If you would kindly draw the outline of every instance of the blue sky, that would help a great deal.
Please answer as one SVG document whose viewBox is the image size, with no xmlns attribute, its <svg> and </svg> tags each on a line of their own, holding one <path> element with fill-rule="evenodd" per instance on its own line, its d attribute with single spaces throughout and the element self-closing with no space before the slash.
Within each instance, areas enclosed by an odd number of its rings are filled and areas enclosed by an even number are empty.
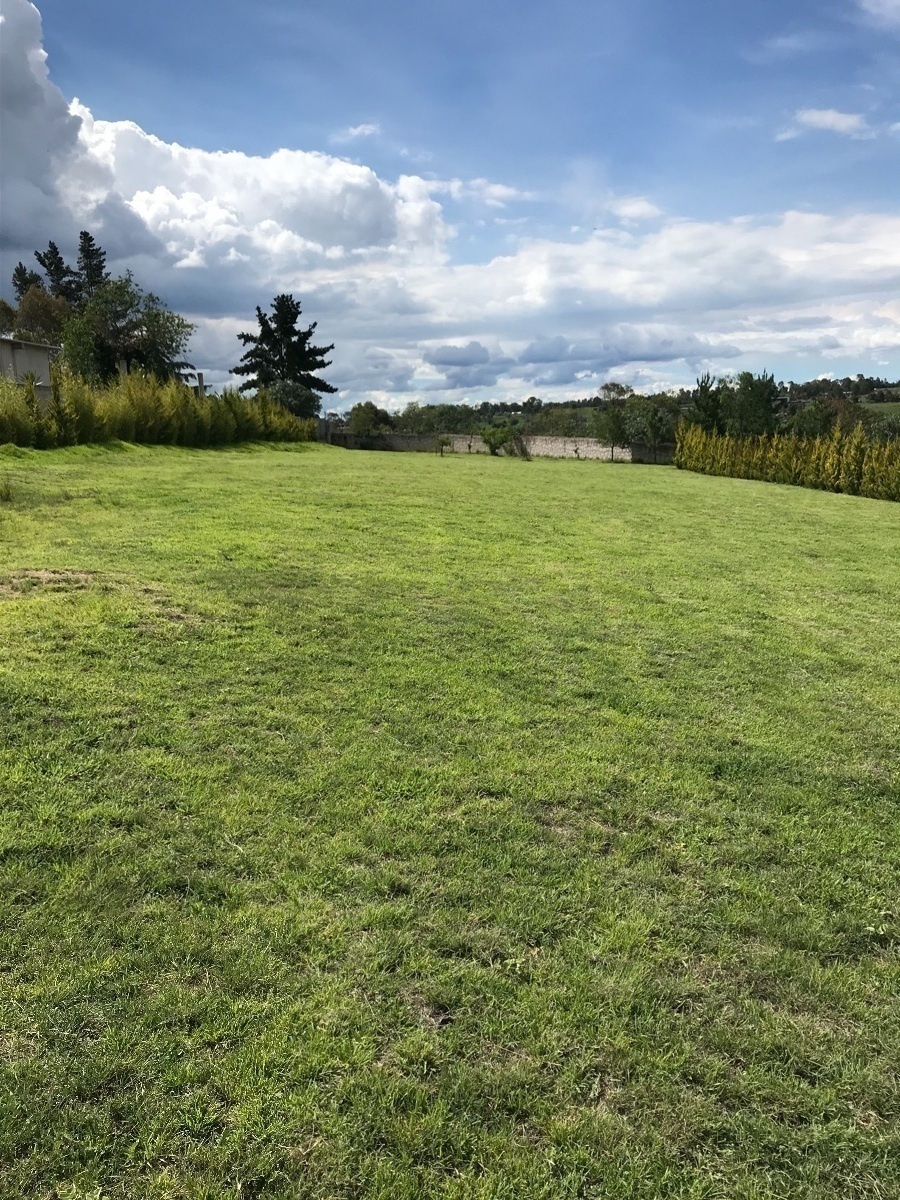
<svg viewBox="0 0 900 1200">
<path fill-rule="evenodd" d="M 220 381 L 236 357 L 234 333 L 279 290 L 293 290 L 335 349 L 333 373 L 344 405 L 369 396 L 395 407 L 410 400 L 585 396 L 610 377 L 647 388 L 687 382 L 700 370 L 770 369 L 785 379 L 859 371 L 900 376 L 900 0 L 723 4 L 711 0 L 535 3 L 531 0 L 365 3 L 360 0 L 124 4 L 106 0 L 0 0 L 5 55 L 4 92 L 2 271 L 50 238 L 71 245 L 79 227 L 92 228 L 115 259 L 197 322 L 193 358 Z"/>
</svg>

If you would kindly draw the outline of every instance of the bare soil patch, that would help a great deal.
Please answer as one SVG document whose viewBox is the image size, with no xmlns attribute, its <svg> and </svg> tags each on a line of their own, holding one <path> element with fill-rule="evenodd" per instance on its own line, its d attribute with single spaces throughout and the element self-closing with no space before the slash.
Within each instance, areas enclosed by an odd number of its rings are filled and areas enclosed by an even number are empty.
<svg viewBox="0 0 900 1200">
<path fill-rule="evenodd" d="M 95 573 L 86 571 L 35 569 L 13 571 L 0 577 L 0 599 L 15 599 L 47 591 L 56 592 L 80 591 L 90 587 L 95 581 Z"/>
</svg>

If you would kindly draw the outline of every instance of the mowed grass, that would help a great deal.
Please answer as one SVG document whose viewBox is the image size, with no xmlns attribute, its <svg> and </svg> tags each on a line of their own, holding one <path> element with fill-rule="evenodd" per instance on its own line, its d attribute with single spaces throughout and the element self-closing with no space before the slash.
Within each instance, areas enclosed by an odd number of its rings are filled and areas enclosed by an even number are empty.
<svg viewBox="0 0 900 1200">
<path fill-rule="evenodd" d="M 365 453 L 302 445 L 213 452 L 126 448 L 0 453 L 0 906 L 0 1195 L 61 1200 L 112 1198 L 614 1198 L 890 1198 L 900 1195 L 900 1010 L 898 780 L 900 773 L 900 505 L 631 465 Z"/>
</svg>

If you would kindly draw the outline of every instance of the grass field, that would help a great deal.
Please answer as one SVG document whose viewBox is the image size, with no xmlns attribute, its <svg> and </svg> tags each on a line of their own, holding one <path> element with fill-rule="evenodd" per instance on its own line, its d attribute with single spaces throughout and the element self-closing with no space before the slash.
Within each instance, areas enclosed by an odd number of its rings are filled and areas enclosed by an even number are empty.
<svg viewBox="0 0 900 1200">
<path fill-rule="evenodd" d="M 355 453 L 300 445 L 214 452 L 124 448 L 0 452 L 0 1196 L 36 1198 L 366 1198 L 868 1200 L 900 1196 L 900 837 L 900 505 L 624 464 Z"/>
<path fill-rule="evenodd" d="M 880 403 L 865 403 L 863 406 L 872 412 L 885 416 L 900 413 L 900 400 Z"/>
</svg>

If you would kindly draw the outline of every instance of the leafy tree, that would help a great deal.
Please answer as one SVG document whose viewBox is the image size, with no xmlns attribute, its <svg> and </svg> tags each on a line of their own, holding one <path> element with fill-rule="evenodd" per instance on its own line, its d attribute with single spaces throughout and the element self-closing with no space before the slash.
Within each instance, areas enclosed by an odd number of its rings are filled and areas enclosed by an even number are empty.
<svg viewBox="0 0 900 1200">
<path fill-rule="evenodd" d="M 43 287 L 43 279 L 39 273 L 30 269 L 20 261 L 13 270 L 12 283 L 17 302 L 21 302 L 27 292 L 34 286 Z"/>
<path fill-rule="evenodd" d="M 32 285 L 22 298 L 15 316 L 14 328 L 16 335 L 26 340 L 58 346 L 61 342 L 67 322 L 71 315 L 71 308 L 64 299 L 52 295 L 39 285 Z"/>
<path fill-rule="evenodd" d="M 633 390 L 630 386 L 614 381 L 608 381 L 601 386 L 599 395 L 604 402 L 613 403 L 623 403 L 633 395 Z"/>
<path fill-rule="evenodd" d="M 191 375 L 192 365 L 183 359 L 194 326 L 170 310 L 159 297 L 140 288 L 129 271 L 120 278 L 111 278 L 106 268 L 106 255 L 89 231 L 80 231 L 76 271 L 65 262 L 56 242 L 50 241 L 46 250 L 34 253 L 47 279 L 18 262 L 11 281 L 19 303 L 13 327 L 18 335 L 49 343 L 63 343 L 65 364 L 77 374 L 103 383 L 116 375 L 120 362 L 161 379 Z"/>
<path fill-rule="evenodd" d="M 46 252 L 35 251 L 34 255 L 46 275 L 51 295 L 69 302 L 74 302 L 78 300 L 79 286 L 77 274 L 64 260 L 56 243 L 50 240 Z"/>
<path fill-rule="evenodd" d="M 183 357 L 194 326 L 168 309 L 160 298 L 151 293 L 144 293 L 128 271 L 125 276 L 105 281 L 70 319 L 65 329 L 64 348 L 66 363 L 75 373 L 87 378 L 107 382 L 116 375 L 119 362 L 124 361 L 129 369 L 138 369 L 162 379 L 185 376 L 193 370 Z"/>
<path fill-rule="evenodd" d="M 513 439 L 514 432 L 510 425 L 506 424 L 499 425 L 485 425 L 479 432 L 488 449 L 490 455 L 495 456 L 499 455 L 499 451 Z"/>
<path fill-rule="evenodd" d="M 128 360 L 140 369 L 161 379 L 189 377 L 193 375 L 193 365 L 183 358 L 195 326 L 168 308 L 161 298 L 152 293 L 145 293 L 134 283 L 129 272 L 126 278 L 137 295 L 139 316 L 137 343 Z M 89 307 L 115 283 L 120 282 L 110 280 L 99 288 Z"/>
<path fill-rule="evenodd" d="M 393 420 L 387 411 L 379 408 L 370 400 L 353 406 L 348 414 L 347 427 L 352 435 L 365 437 L 392 430 Z"/>
<path fill-rule="evenodd" d="M 674 408 L 661 397 L 642 397 L 634 397 L 629 403 L 626 410 L 626 418 L 627 426 L 633 441 L 645 443 L 652 452 L 655 462 L 660 446 L 674 442 L 678 416 Z"/>
<path fill-rule="evenodd" d="M 88 231 L 80 231 L 77 265 L 79 299 L 90 300 L 101 286 L 111 278 L 106 270 L 106 253 L 98 246 L 93 237 Z"/>
<path fill-rule="evenodd" d="M 807 438 L 813 438 L 828 435 L 835 426 L 837 417 L 834 407 L 825 398 L 817 398 L 794 414 L 784 425 L 785 431 Z"/>
<path fill-rule="evenodd" d="M 232 373 L 247 377 L 238 390 L 243 391 L 268 387 L 280 381 L 299 384 L 313 393 L 333 394 L 338 390 L 315 374 L 331 365 L 325 357 L 334 347 L 313 345 L 311 338 L 317 326 L 315 322 L 305 329 L 297 328 L 302 306 L 291 294 L 280 294 L 273 299 L 271 316 L 257 306 L 258 335 L 241 331 L 237 336 L 247 348 Z"/>
<path fill-rule="evenodd" d="M 0 299 L 0 335 L 9 335 L 14 331 L 17 319 L 17 312 L 16 308 L 4 299 Z"/>
<path fill-rule="evenodd" d="M 628 444 L 630 437 L 629 426 L 625 406 L 620 403 L 614 403 L 603 409 L 595 411 L 593 415 L 593 425 L 595 434 L 600 441 L 610 446 L 611 454 L 611 460 L 615 462 L 615 451 L 617 447 L 623 447 Z"/>
</svg>

